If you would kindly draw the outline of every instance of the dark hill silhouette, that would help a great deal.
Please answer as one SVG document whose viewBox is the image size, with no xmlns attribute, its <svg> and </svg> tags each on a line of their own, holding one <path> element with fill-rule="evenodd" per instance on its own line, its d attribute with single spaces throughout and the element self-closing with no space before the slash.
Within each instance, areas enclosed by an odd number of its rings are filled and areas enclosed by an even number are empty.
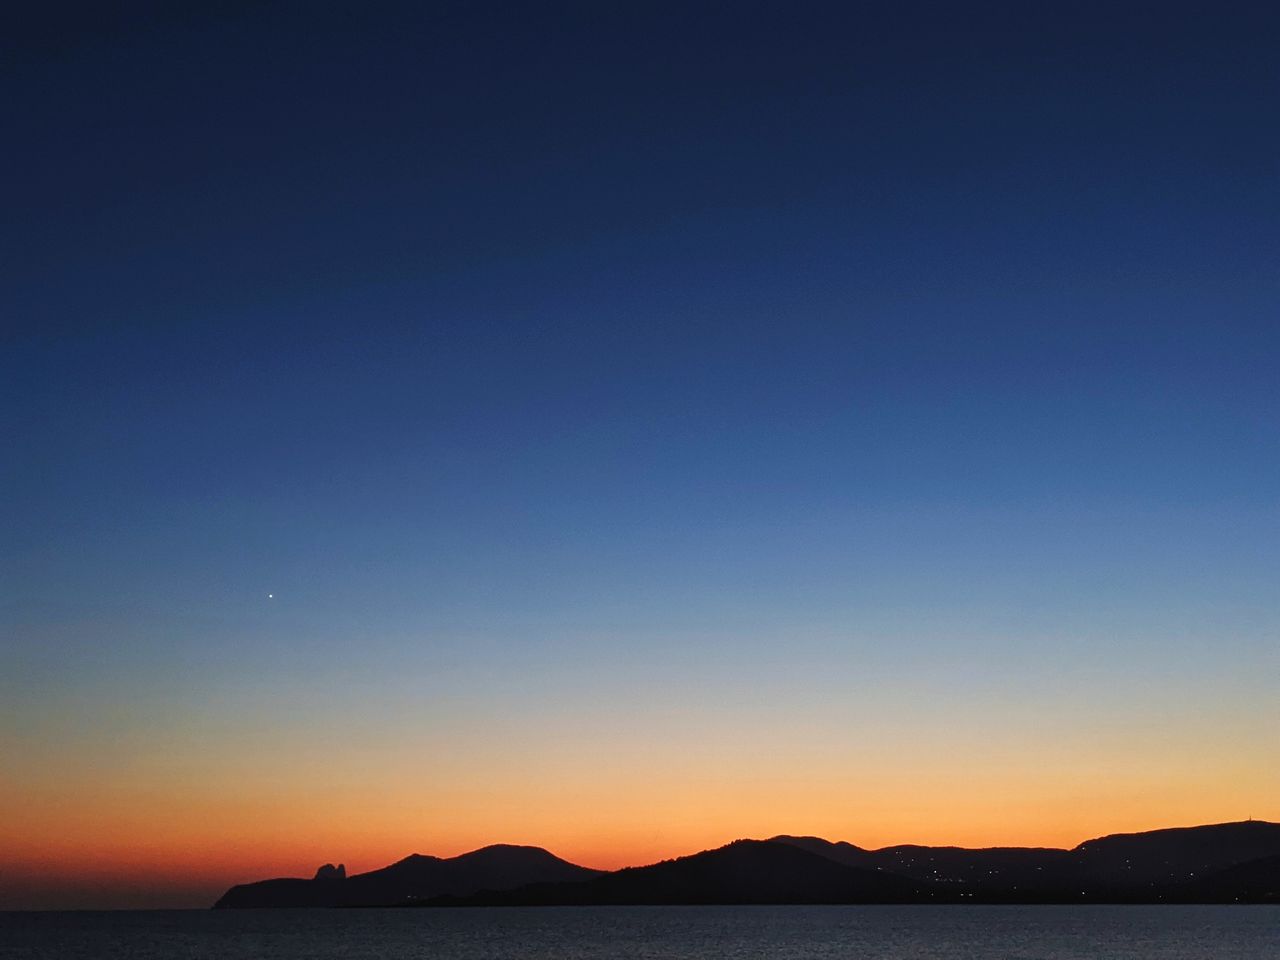
<svg viewBox="0 0 1280 960">
<path fill-rule="evenodd" d="M 904 845 L 868 850 L 846 843 L 833 843 L 818 838 L 779 836 L 775 841 L 795 845 L 846 865 L 889 872 L 915 879 L 948 884 L 962 884 L 966 891 L 1009 890 L 1046 892 L 1060 888 L 1067 879 L 1074 876 L 1073 862 L 1069 851 L 1050 848 L 988 848 L 976 849 Z"/>
<path fill-rule="evenodd" d="M 598 872 L 566 862 L 539 847 L 494 845 L 448 859 L 414 854 L 379 870 L 347 877 L 340 876 L 338 868 L 320 869 L 315 879 L 275 879 L 234 886 L 216 903 L 214 908 L 321 907 L 387 905 L 448 894 L 461 896 L 488 889 L 506 889 L 534 883 L 582 880 L 595 876 Z"/>
<path fill-rule="evenodd" d="M 1247 821 L 1101 837 L 1067 850 L 1048 848 L 967 848 L 903 845 L 872 850 L 813 837 L 778 836 L 769 841 L 745 840 L 683 858 L 606 873 L 575 866 L 537 847 L 494 846 L 449 859 L 414 855 L 382 869 L 344 879 L 342 867 L 324 866 L 313 880 L 279 879 L 233 887 L 218 901 L 217 907 L 354 906 L 368 905 L 826 903 L 927 902 L 1057 903 L 1104 902 L 1280 902 L 1280 823 Z"/>
<path fill-rule="evenodd" d="M 1140 833 L 1110 835 L 1082 843 L 1073 851 L 1088 876 L 1115 883 L 1151 885 L 1188 882 L 1246 861 L 1280 854 L 1280 824 L 1257 820 L 1194 827 L 1165 829 Z"/>
<path fill-rule="evenodd" d="M 865 868 L 875 868 L 873 852 L 845 841 L 832 842 L 818 837 L 780 835 L 770 838 L 770 842 L 783 843 L 797 847 L 849 866 Z"/>
<path fill-rule="evenodd" d="M 1263 821 L 1240 822 L 1112 835 L 1086 841 L 1071 850 L 1048 848 L 990 848 L 976 849 L 906 845 L 867 850 L 847 843 L 832 843 L 818 838 L 785 836 L 774 838 L 841 863 L 949 885 L 976 900 L 1052 902 L 1170 900 L 1211 893 L 1209 885 L 1194 886 L 1197 879 L 1245 862 L 1280 853 L 1280 825 Z M 1209 899 L 1232 899 L 1216 893 Z"/>
<path fill-rule="evenodd" d="M 1189 884 L 1187 899 L 1204 902 L 1221 902 L 1280 903 L 1280 854 L 1247 861 L 1196 879 Z"/>
<path fill-rule="evenodd" d="M 846 903 L 917 902 L 930 900 L 932 885 L 884 873 L 845 866 L 788 844 L 742 839 L 721 848 L 647 866 L 628 868 L 583 882 L 538 885 L 502 892 L 487 891 L 468 898 L 440 898 L 431 905 L 558 905 Z"/>
</svg>

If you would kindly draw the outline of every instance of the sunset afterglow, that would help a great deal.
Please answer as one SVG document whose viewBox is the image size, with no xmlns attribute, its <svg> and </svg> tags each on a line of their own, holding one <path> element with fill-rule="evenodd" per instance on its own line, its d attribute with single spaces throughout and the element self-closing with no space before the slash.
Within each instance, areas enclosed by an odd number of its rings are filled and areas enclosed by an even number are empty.
<svg viewBox="0 0 1280 960">
<path fill-rule="evenodd" d="M 1280 816 L 1280 272 L 1276 272 L 1275 53 L 1263 8 L 1170 15 L 1121 4 L 1086 17 L 1071 5 L 806 5 L 586 4 L 551 13 L 534 4 L 168 4 L 145 16 L 115 9 L 11 28 L 22 48 L 4 60 L 10 235 L 0 302 L 0 417 L 6 453 L 0 508 L 0 908 L 209 907 L 232 883 L 312 875 L 327 862 L 366 872 L 415 852 L 446 857 L 498 842 L 541 846 L 578 865 L 616 869 L 785 832 L 853 843 L 1066 846 L 1109 833 Z"/>
</svg>

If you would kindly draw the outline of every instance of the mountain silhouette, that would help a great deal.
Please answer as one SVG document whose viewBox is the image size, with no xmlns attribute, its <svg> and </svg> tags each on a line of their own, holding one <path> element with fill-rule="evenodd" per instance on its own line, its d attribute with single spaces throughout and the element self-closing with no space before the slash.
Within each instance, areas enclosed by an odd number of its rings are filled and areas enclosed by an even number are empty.
<svg viewBox="0 0 1280 960">
<path fill-rule="evenodd" d="M 1187 899 L 1200 902 L 1217 902 L 1280 903 L 1280 854 L 1247 861 L 1210 874 L 1191 882 L 1187 890 Z"/>
<path fill-rule="evenodd" d="M 389 905 L 445 895 L 464 895 L 487 889 L 506 889 L 535 883 L 580 880 L 595 876 L 597 871 L 571 864 L 540 848 L 527 846 L 493 845 L 448 859 L 414 854 L 379 870 L 347 877 L 342 869 L 325 864 L 312 880 L 293 878 L 271 879 L 232 887 L 217 902 L 214 908 L 321 907 Z"/>
<path fill-rule="evenodd" d="M 902 877 L 847 866 L 787 844 L 755 840 L 739 840 L 720 848 L 643 867 L 627 868 L 582 882 L 539 884 L 508 891 L 488 891 L 465 898 L 438 898 L 433 905 L 537 905 L 846 903 L 913 902 L 929 898 L 930 884 Z"/>
<path fill-rule="evenodd" d="M 773 841 L 794 845 L 849 866 L 885 871 L 915 879 L 947 884 L 961 884 L 968 890 L 1048 891 L 1062 886 L 1075 872 L 1070 851 L 1050 848 L 987 848 L 933 847 L 917 845 L 899 845 L 870 851 L 847 843 L 833 843 L 819 838 L 780 836 Z"/>
<path fill-rule="evenodd" d="M 408 905 L 429 906 L 528 905 L 838 903 L 980 903 L 1280 902 L 1280 825 L 1258 820 L 1106 836 L 1086 841 L 1073 849 L 1004 847 L 978 849 L 908 845 L 871 849 L 814 837 L 778 836 L 768 840 L 743 840 L 681 858 L 606 873 L 576 866 L 536 847 L 493 846 L 449 859 L 414 855 L 382 869 L 345 878 L 343 868 L 325 864 L 312 879 L 276 879 L 232 887 L 215 905 L 220 908 L 243 907 Z"/>
<path fill-rule="evenodd" d="M 1130 884 L 1172 884 L 1188 882 L 1246 861 L 1280 854 L 1280 824 L 1250 821 L 1112 835 L 1084 842 L 1073 851 L 1088 874 L 1102 880 Z"/>
<path fill-rule="evenodd" d="M 1230 900 L 1231 880 L 1225 876 L 1220 882 L 1227 885 L 1220 893 L 1209 876 L 1249 861 L 1280 854 L 1280 825 L 1263 821 L 1239 822 L 1111 835 L 1087 841 L 1070 850 L 1047 848 L 992 848 L 976 849 L 906 845 L 868 850 L 846 843 L 833 843 L 819 838 L 780 836 L 773 840 L 794 845 L 841 863 L 949 885 L 970 899 L 1004 902 L 1049 902 L 1179 900 L 1198 895 Z M 1265 881 L 1261 873 L 1252 885 L 1244 884 L 1242 898 Z"/>
</svg>

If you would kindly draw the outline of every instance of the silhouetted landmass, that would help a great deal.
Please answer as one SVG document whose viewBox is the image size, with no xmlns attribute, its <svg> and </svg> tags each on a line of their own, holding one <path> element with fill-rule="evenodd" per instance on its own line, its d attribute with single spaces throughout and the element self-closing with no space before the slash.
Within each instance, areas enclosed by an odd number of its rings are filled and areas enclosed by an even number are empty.
<svg viewBox="0 0 1280 960">
<path fill-rule="evenodd" d="M 945 884 L 963 884 L 967 891 L 980 889 L 1041 890 L 1059 886 L 1064 879 L 1072 875 L 1070 851 L 1050 848 L 990 848 L 978 849 L 901 845 L 874 850 L 866 850 L 847 843 L 833 843 L 819 838 L 779 836 L 773 842 L 791 844 L 850 866 L 887 872 L 915 879 Z"/>
<path fill-rule="evenodd" d="M 1206 902 L 1223 902 L 1280 903 L 1280 855 L 1250 860 L 1213 873 L 1192 882 L 1188 899 Z"/>
<path fill-rule="evenodd" d="M 1247 861 L 1280 854 L 1280 825 L 1263 821 L 1247 821 L 1196 827 L 1165 829 L 1140 833 L 1112 835 L 1082 843 L 1074 851 L 1091 875 L 1116 882 L 1163 883 L 1187 882 Z"/>
<path fill-rule="evenodd" d="M 1280 902 L 1280 824 L 1248 821 L 1102 837 L 1068 850 L 1048 848 L 967 848 L 906 845 L 871 850 L 812 837 L 779 836 L 768 840 L 740 840 L 720 848 L 651 865 L 604 873 L 578 867 L 534 847 L 490 847 L 448 860 L 415 855 L 381 870 L 345 878 L 341 866 L 324 865 L 313 880 L 283 879 L 233 887 L 216 907 L 412 905 L 419 906 L 668 904 L 1041 903 Z"/>
<path fill-rule="evenodd" d="M 489 891 L 466 898 L 439 898 L 430 905 L 503 905 L 740 904 L 912 902 L 927 896 L 929 884 L 902 877 L 847 866 L 789 845 L 767 841 L 741 840 L 720 848 L 643 867 L 626 868 L 585 882 L 534 885 L 510 891 Z"/>
<path fill-rule="evenodd" d="M 1112 835 L 1084 842 L 1071 850 L 1048 848 L 997 848 L 975 849 L 905 845 L 872 850 L 810 837 L 775 837 L 774 841 L 792 844 L 845 864 L 949 885 L 969 899 L 1000 902 L 1135 902 L 1181 900 L 1196 896 L 1217 900 L 1233 900 L 1209 881 L 1212 874 L 1249 861 L 1280 854 L 1280 825 L 1261 821 L 1242 822 Z"/>
<path fill-rule="evenodd" d="M 448 859 L 415 854 L 379 870 L 347 877 L 344 868 L 325 864 L 312 880 L 283 878 L 233 886 L 214 906 L 219 908 L 313 907 L 368 906 L 394 904 L 443 895 L 464 895 L 487 889 L 508 889 L 534 883 L 579 880 L 595 876 L 597 871 L 574 865 L 538 847 L 494 845 Z"/>
</svg>

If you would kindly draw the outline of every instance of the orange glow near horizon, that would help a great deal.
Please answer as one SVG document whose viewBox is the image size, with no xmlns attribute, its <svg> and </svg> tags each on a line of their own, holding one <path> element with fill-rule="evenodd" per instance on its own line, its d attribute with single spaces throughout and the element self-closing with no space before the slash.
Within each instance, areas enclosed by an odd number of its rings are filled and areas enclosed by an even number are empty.
<svg viewBox="0 0 1280 960">
<path fill-rule="evenodd" d="M 1175 771 L 1160 779 L 1143 770 L 1092 778 L 1061 770 L 1035 778 L 1000 778 L 994 770 L 959 778 L 956 770 L 859 777 L 830 772 L 821 776 L 795 768 L 764 776 L 702 776 L 673 770 L 669 779 L 647 776 L 563 783 L 555 788 L 492 776 L 482 785 L 446 787 L 428 780 L 402 784 L 394 795 L 367 784 L 332 784 L 328 790 L 184 785 L 164 795 L 139 783 L 70 793 L 3 797 L 0 853 L 10 870 L 9 886 L 128 883 L 184 901 L 239 883 L 274 876 L 309 876 L 323 861 L 344 862 L 351 874 L 377 868 L 414 852 L 448 857 L 497 841 L 541 846 L 570 861 L 607 870 L 693 853 L 743 837 L 763 838 L 782 833 L 817 835 L 873 848 L 901 843 L 971 846 L 1072 846 L 1094 835 L 1278 815 L 1260 802 L 1276 795 L 1273 774 L 1225 776 L 1219 764 L 1197 779 Z"/>
<path fill-rule="evenodd" d="M 922 675 L 854 697 L 812 684 L 806 664 L 772 670 L 772 697 L 752 697 L 749 685 L 724 668 L 715 688 L 696 675 L 641 690 L 574 693 L 578 699 L 492 696 L 461 705 L 383 683 L 363 714 L 335 715 L 322 706 L 339 700 L 336 690 L 265 687 L 251 698 L 173 709 L 149 704 L 98 722 L 50 704 L 43 736 L 0 736 L 9 775 L 0 785 L 0 903 L 55 902 L 64 887 L 66 904 L 204 906 L 233 884 L 277 876 L 309 876 L 324 862 L 344 862 L 350 874 L 375 869 L 415 852 L 448 857 L 495 842 L 535 845 L 585 866 L 609 869 L 685 855 L 742 838 L 805 833 L 873 848 L 897 844 L 1069 846 L 1103 834 L 1253 818 L 1279 820 L 1280 775 L 1265 737 L 1240 737 L 1256 716 L 1257 693 L 1216 691 L 1197 700 L 1161 686 L 1155 695 L 1128 680 L 1086 684 L 1091 702 L 986 696 Z M 133 888 L 127 899 L 110 899 L 119 885 Z"/>
</svg>

